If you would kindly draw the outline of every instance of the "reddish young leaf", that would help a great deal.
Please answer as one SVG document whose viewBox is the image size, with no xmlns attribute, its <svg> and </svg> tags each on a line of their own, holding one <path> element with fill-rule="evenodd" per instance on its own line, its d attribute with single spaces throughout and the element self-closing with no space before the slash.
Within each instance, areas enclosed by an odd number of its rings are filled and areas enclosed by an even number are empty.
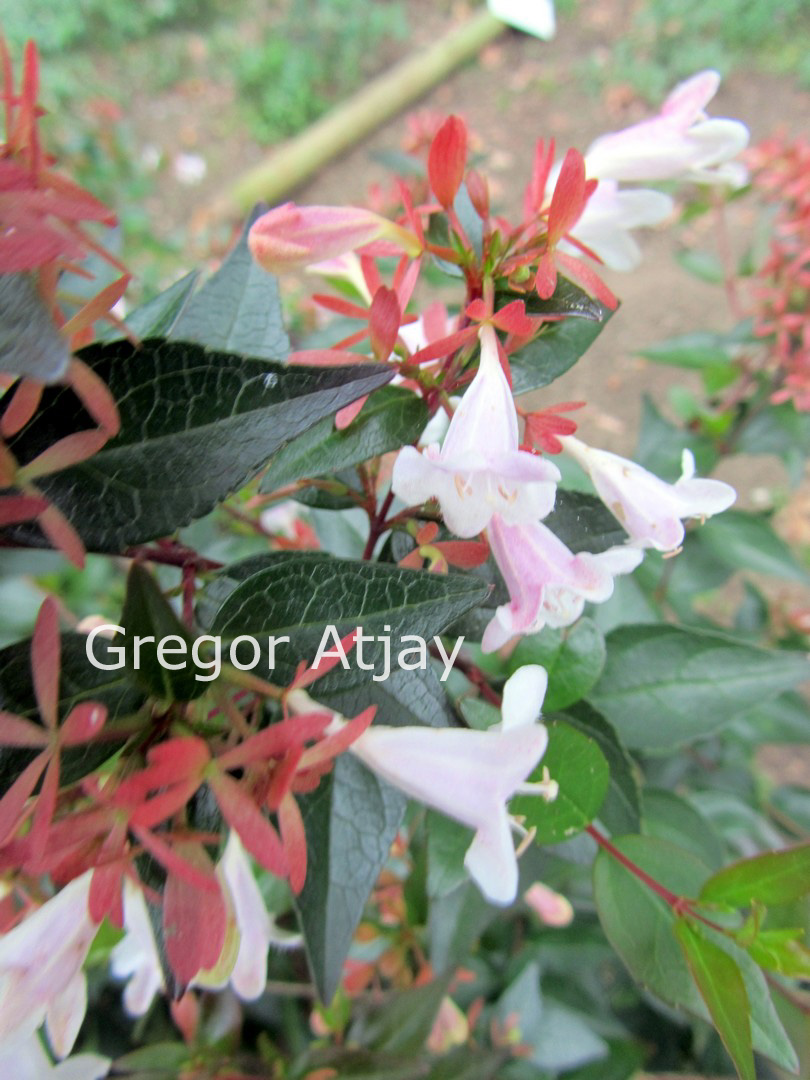
<svg viewBox="0 0 810 1080">
<path fill-rule="evenodd" d="M 93 370 L 75 357 L 71 361 L 68 373 L 68 381 L 86 409 L 93 418 L 112 438 L 120 431 L 120 419 L 115 401 L 106 385 Z"/>
<path fill-rule="evenodd" d="M 381 286 L 374 294 L 369 312 L 370 341 L 375 358 L 382 362 L 387 360 L 395 345 L 401 321 L 401 311 L 397 293 L 392 289 Z"/>
<path fill-rule="evenodd" d="M 20 523 L 36 517 L 44 511 L 48 505 L 44 498 L 32 496 L 21 495 L 0 498 L 0 526 L 10 525 Z"/>
<path fill-rule="evenodd" d="M 296 799 L 288 792 L 281 801 L 278 811 L 278 817 L 282 841 L 289 869 L 289 878 L 290 886 L 294 894 L 301 893 L 306 879 L 307 859 L 306 835 L 302 817 Z"/>
<path fill-rule="evenodd" d="M 466 185 L 467 191 L 473 206 L 480 218 L 485 221 L 489 216 L 489 190 L 486 178 L 476 170 L 472 169 L 467 173 Z"/>
<path fill-rule="evenodd" d="M 337 430 L 345 430 L 359 414 L 368 398 L 368 395 L 365 395 L 349 405 L 345 406 L 336 413 L 335 422 L 335 426 Z"/>
<path fill-rule="evenodd" d="M 464 568 L 472 568 L 483 564 L 489 556 L 489 548 L 487 544 L 475 541 L 446 541 L 436 545 L 447 561 L 451 565 Z"/>
<path fill-rule="evenodd" d="M 21 430 L 30 420 L 38 407 L 43 391 L 43 385 L 30 379 L 23 379 L 17 382 L 12 392 L 12 396 L 0 422 L 0 434 L 6 438 L 10 438 Z"/>
<path fill-rule="evenodd" d="M 463 178 L 467 152 L 467 133 L 465 123 L 456 116 L 450 116 L 442 125 L 432 141 L 428 159 L 428 175 L 431 188 L 437 199 L 444 209 L 451 208 Z"/>
<path fill-rule="evenodd" d="M 178 846 L 178 851 L 186 862 L 193 866 L 211 882 L 211 888 L 204 890 L 197 889 L 182 877 L 170 872 L 167 879 L 163 899 L 163 922 L 167 959 L 179 983 L 185 988 L 200 971 L 214 967 L 223 950 L 227 925 L 227 910 L 213 864 L 200 844 L 185 843 Z"/>
<path fill-rule="evenodd" d="M 89 458 L 99 451 L 109 439 L 109 433 L 102 429 L 92 429 L 73 433 L 60 439 L 47 448 L 19 471 L 18 476 L 21 483 L 28 483 L 41 477 L 59 471 Z"/>
<path fill-rule="evenodd" d="M 554 245 L 574 226 L 581 215 L 586 201 L 585 190 L 585 165 L 583 155 L 573 148 L 566 153 L 552 197 L 548 217 L 548 241 L 550 246 Z"/>
<path fill-rule="evenodd" d="M 210 783 L 223 816 L 229 825 L 236 830 L 245 847 L 266 869 L 280 877 L 286 877 L 288 872 L 287 860 L 278 834 L 272 824 L 261 812 L 253 799 L 242 786 L 223 772 L 211 779 Z"/>
<path fill-rule="evenodd" d="M 84 568 L 86 551 L 80 537 L 68 520 L 56 506 L 51 504 L 38 516 L 37 520 L 42 530 L 54 548 L 61 550 L 70 561 L 80 569 Z"/>
<path fill-rule="evenodd" d="M 38 755 L 20 774 L 6 791 L 0 801 L 0 846 L 11 836 L 18 826 L 24 814 L 25 806 L 48 762 L 48 751 Z"/>
<path fill-rule="evenodd" d="M 31 664 L 35 695 L 43 723 L 53 731 L 57 725 L 57 716 L 61 645 L 57 604 L 53 597 L 48 596 L 40 607 L 32 639 L 31 652 Z"/>
</svg>

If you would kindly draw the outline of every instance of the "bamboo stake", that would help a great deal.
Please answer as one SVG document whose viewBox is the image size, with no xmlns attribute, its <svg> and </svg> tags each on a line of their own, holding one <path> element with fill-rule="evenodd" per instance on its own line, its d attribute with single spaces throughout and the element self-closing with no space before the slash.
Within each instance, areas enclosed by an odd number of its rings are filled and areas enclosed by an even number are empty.
<svg viewBox="0 0 810 1080">
<path fill-rule="evenodd" d="M 257 201 L 264 200 L 273 206 L 324 164 L 352 146 L 438 83 L 457 67 L 470 60 L 505 29 L 505 24 L 484 9 L 426 49 L 408 57 L 367 85 L 345 102 L 337 106 L 301 133 L 278 146 L 260 163 L 242 175 L 212 204 L 206 217 L 210 220 L 220 220 L 247 212 Z"/>
</svg>

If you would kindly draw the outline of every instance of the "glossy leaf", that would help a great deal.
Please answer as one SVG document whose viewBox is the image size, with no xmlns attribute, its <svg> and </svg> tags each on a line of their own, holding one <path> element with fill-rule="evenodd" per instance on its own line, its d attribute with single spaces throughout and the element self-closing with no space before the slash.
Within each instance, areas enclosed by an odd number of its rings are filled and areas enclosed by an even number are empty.
<svg viewBox="0 0 810 1080">
<path fill-rule="evenodd" d="M 252 224 L 267 207 L 257 206 L 246 223 L 237 243 L 219 268 L 202 286 L 182 311 L 171 332 L 172 339 L 197 342 L 213 350 L 235 353 L 267 360 L 284 360 L 291 349 L 284 326 L 277 281 L 275 277 L 260 268 L 251 255 L 247 243 L 247 235 Z"/>
<path fill-rule="evenodd" d="M 600 920 L 608 939 L 636 981 L 670 1005 L 684 1008 L 706 1020 L 710 1017 L 674 934 L 674 915 L 668 903 L 605 851 L 600 851 L 594 866 L 594 893 Z M 741 971 L 750 1007 L 753 1047 L 784 1068 L 794 1072 L 798 1066 L 796 1056 L 776 1013 L 763 974 L 742 949 L 724 935 L 706 928 L 707 937 L 731 956 Z M 678 895 L 696 898 L 710 871 L 699 859 L 670 842 L 642 836 L 628 836 L 614 841 L 617 848 L 656 881 Z"/>
<path fill-rule="evenodd" d="M 663 751 L 711 734 L 752 707 L 806 680 L 810 675 L 810 665 L 803 654 L 784 650 L 773 651 L 738 642 L 724 635 L 663 625 L 621 626 L 607 636 L 608 657 L 603 674 L 588 699 L 607 717 L 626 746 Z"/>
<path fill-rule="evenodd" d="M 549 683 L 543 707 L 546 713 L 563 709 L 584 697 L 598 679 L 604 666 L 606 653 L 603 636 L 591 619 L 581 618 L 574 626 L 563 630 L 547 627 L 541 633 L 522 638 L 509 658 L 509 674 L 526 664 L 539 664 L 548 671 Z"/>
<path fill-rule="evenodd" d="M 423 400 L 411 391 L 395 387 L 385 387 L 371 396 L 356 419 L 345 430 L 337 430 L 330 416 L 287 444 L 276 454 L 262 479 L 260 491 L 271 492 L 305 477 L 317 477 L 334 473 L 417 440 L 428 420 L 427 409 Z"/>
<path fill-rule="evenodd" d="M 299 800 L 306 830 L 308 861 L 308 870 L 304 887 L 297 900 L 309 965 L 321 999 L 328 1004 L 339 984 L 345 959 L 369 894 L 385 862 L 405 811 L 406 801 L 403 795 L 378 779 L 348 753 L 337 758 L 333 773 L 319 784 L 315 792 Z"/>
<path fill-rule="evenodd" d="M 312 662 L 327 626 L 335 626 L 340 637 L 361 625 L 365 635 L 391 637 L 392 656 L 391 679 L 379 681 L 381 686 L 414 673 L 400 670 L 396 663 L 400 635 L 416 635 L 428 639 L 484 599 L 488 587 L 468 576 L 457 574 L 437 575 L 372 562 L 337 559 L 316 554 L 290 552 L 267 556 L 262 569 L 246 578 L 224 600 L 213 621 L 212 633 L 230 637 L 240 634 L 289 636 L 292 640 L 278 648 L 276 676 L 283 681 L 291 677 L 300 659 Z M 374 684 L 371 676 L 384 674 L 385 641 L 363 645 L 363 662 L 376 665 L 374 671 L 358 669 L 356 648 L 345 671 L 340 664 L 317 684 L 320 697 L 332 691 L 366 690 Z"/>
<path fill-rule="evenodd" d="M 135 350 L 126 340 L 84 349 L 80 356 L 108 385 L 121 413 L 121 431 L 90 460 L 39 480 L 41 491 L 74 523 L 88 549 L 113 552 L 169 533 L 206 513 L 255 474 L 281 445 L 339 408 L 388 381 L 392 372 L 375 364 L 329 369 L 290 368 L 267 361 L 210 351 L 200 345 L 152 340 Z M 34 419 L 8 445 L 23 465 L 63 435 L 90 425 L 81 405 L 68 389 L 47 389 Z M 42 543 L 38 528 L 28 525 L 1 530 L 6 539 Z"/>
<path fill-rule="evenodd" d="M 571 368 L 590 347 L 598 336 L 612 313 L 602 307 L 600 321 L 589 318 L 568 318 L 545 327 L 536 339 L 510 355 L 514 393 L 518 395 L 548 385 Z"/>
<path fill-rule="evenodd" d="M 567 723 L 596 742 L 609 765 L 610 781 L 607 794 L 598 814 L 600 820 L 616 835 L 639 831 L 641 819 L 641 801 L 634 763 L 620 742 L 614 729 L 606 719 L 586 702 L 580 701 L 566 710 L 561 717 Z"/>
<path fill-rule="evenodd" d="M 558 489 L 554 509 L 542 522 L 576 554 L 583 551 L 598 553 L 625 542 L 627 534 L 615 517 L 597 497 L 584 493 Z"/>
<path fill-rule="evenodd" d="M 129 675 L 135 683 L 149 693 L 165 701 L 190 701 L 200 696 L 211 687 L 207 679 L 196 680 L 196 673 L 208 677 L 211 672 L 195 666 L 191 655 L 194 638 L 187 627 L 177 617 L 154 578 L 141 564 L 133 562 L 128 575 L 126 596 L 120 622 L 126 632 L 114 644 L 124 644 Z M 134 641 L 136 635 L 143 638 L 152 637 L 153 641 L 139 643 L 136 667 Z M 159 653 L 158 645 L 167 637 L 178 639 L 167 643 Z M 184 664 L 180 670 L 173 670 L 165 665 Z"/>
<path fill-rule="evenodd" d="M 707 1006 L 715 1027 L 731 1057 L 741 1080 L 756 1080 L 749 1016 L 749 1004 L 742 976 L 733 958 L 715 944 L 705 938 L 696 926 L 683 918 L 675 921 L 675 932 L 698 988 Z"/>
<path fill-rule="evenodd" d="M 769 852 L 736 862 L 721 870 L 706 882 L 701 893 L 701 900 L 748 907 L 754 901 L 767 905 L 786 903 L 810 894 L 810 842 L 777 851 Z"/>
<path fill-rule="evenodd" d="M 536 796 L 518 796 L 510 802 L 510 812 L 524 818 L 526 828 L 536 828 L 535 842 L 542 845 L 562 842 L 579 832 L 595 818 L 607 793 L 610 775 L 608 764 L 595 741 L 560 720 L 548 723 L 549 743 L 541 762 L 529 781 L 542 779 L 544 766 L 559 785 L 559 792 L 556 799 L 549 803 Z"/>
</svg>

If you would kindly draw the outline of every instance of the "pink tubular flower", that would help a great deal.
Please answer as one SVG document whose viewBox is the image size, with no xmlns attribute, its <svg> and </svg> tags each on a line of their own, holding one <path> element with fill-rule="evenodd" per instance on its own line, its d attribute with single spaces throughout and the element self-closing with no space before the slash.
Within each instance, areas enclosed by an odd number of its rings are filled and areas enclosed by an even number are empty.
<svg viewBox="0 0 810 1080">
<path fill-rule="evenodd" d="M 674 484 L 669 484 L 634 462 L 607 451 L 592 448 L 573 436 L 561 437 L 563 447 L 589 475 L 599 496 L 627 531 L 632 545 L 641 548 L 652 547 L 665 552 L 678 550 L 684 538 L 682 519 L 708 517 L 727 509 L 736 500 L 736 492 L 730 485 L 718 480 L 694 478 L 695 461 L 690 451 L 684 449 L 682 457 L 682 477 Z"/>
<path fill-rule="evenodd" d="M 218 874 L 228 896 L 229 908 L 238 940 L 235 949 L 227 938 L 224 953 L 213 972 L 201 972 L 189 985 L 222 990 L 228 983 L 241 1000 L 254 1000 L 263 993 L 267 979 L 267 953 L 271 944 L 283 948 L 296 947 L 301 942 L 300 935 L 279 930 L 268 912 L 253 873 L 249 858 L 236 832 L 231 830 L 223 855 L 218 865 Z M 138 1016 L 146 1013 L 154 997 L 164 986 L 163 974 L 143 891 L 127 879 L 125 883 L 124 906 L 126 935 L 111 951 L 111 971 L 116 978 L 129 979 L 124 992 L 124 1005 L 129 1015 Z"/>
<path fill-rule="evenodd" d="M 641 253 L 637 243 L 630 234 L 629 229 L 659 224 L 672 214 L 674 203 L 668 195 L 648 189 L 619 190 L 617 181 L 600 179 L 597 187 L 588 200 L 581 216 L 570 234 L 602 260 L 603 264 L 615 270 L 628 271 L 636 268 L 641 260 Z M 576 250 L 573 245 L 563 242 L 564 249 L 572 252 Z"/>
<path fill-rule="evenodd" d="M 536 664 L 519 669 L 504 685 L 502 721 L 485 731 L 443 728 L 371 726 L 353 742 L 349 749 L 367 768 L 412 798 L 427 805 L 475 830 L 475 836 L 463 860 L 469 873 L 489 902 L 506 905 L 516 898 L 518 879 L 517 861 L 506 804 L 518 791 L 553 798 L 557 791 L 553 780 L 530 785 L 524 783 L 544 754 L 548 739 L 546 728 L 538 721 L 547 685 L 547 671 Z"/>
<path fill-rule="evenodd" d="M 52 1050 L 60 1058 L 68 1054 L 74 1043 L 86 1011 L 86 980 L 82 967 L 97 928 L 87 912 L 91 875 L 89 871 L 69 884 L 0 939 L 0 1047 L 31 1036 L 44 1020 Z"/>
<path fill-rule="evenodd" d="M 494 513 L 500 513 L 508 521 L 529 521 L 544 517 L 553 507 L 560 471 L 552 463 L 518 449 L 519 441 L 517 416 L 511 392 L 499 360 L 496 335 L 492 326 L 484 325 L 480 329 L 481 357 L 479 369 L 453 416 L 442 447 L 432 443 L 422 454 L 413 447 L 403 447 L 394 465 L 392 484 L 395 494 L 410 505 L 420 504 L 432 498 L 438 499 L 447 527 L 463 539 L 474 536 L 484 529 Z"/>
<path fill-rule="evenodd" d="M 380 240 L 387 240 L 411 255 L 419 255 L 419 242 L 412 233 L 383 217 L 363 208 L 328 206 L 299 206 L 289 202 L 264 213 L 251 227 L 248 240 L 252 255 L 264 269 L 275 273 L 303 268 L 307 265 L 335 258 Z"/>
<path fill-rule="evenodd" d="M 509 589 L 510 602 L 499 607 L 486 629 L 482 641 L 482 649 L 485 653 L 495 651 L 516 635 L 536 633 L 546 625 L 558 627 L 569 625 L 579 617 L 586 601 L 603 602 L 612 595 L 614 575 L 632 572 L 644 557 L 640 550 L 629 547 L 615 547 L 600 554 L 582 553 L 576 555 L 553 533 L 540 523 L 525 525 L 510 525 L 496 514 L 487 531 L 493 555 Z"/>
<path fill-rule="evenodd" d="M 745 172 L 742 165 L 727 164 L 748 145 L 749 129 L 738 120 L 709 119 L 702 108 L 716 95 L 721 76 L 715 71 L 703 71 L 676 86 L 664 103 L 658 116 L 599 138 L 592 144 L 584 158 L 588 175 L 603 180 L 657 180 L 690 179 L 705 183 L 729 183 L 736 187 L 745 182 Z"/>
<path fill-rule="evenodd" d="M 101 1080 L 108 1075 L 112 1063 L 110 1059 L 93 1053 L 83 1053 L 69 1058 L 54 1065 L 50 1060 L 38 1036 L 35 1034 L 5 1050 L 0 1049 L 0 1075 L 18 1080 Z"/>
</svg>

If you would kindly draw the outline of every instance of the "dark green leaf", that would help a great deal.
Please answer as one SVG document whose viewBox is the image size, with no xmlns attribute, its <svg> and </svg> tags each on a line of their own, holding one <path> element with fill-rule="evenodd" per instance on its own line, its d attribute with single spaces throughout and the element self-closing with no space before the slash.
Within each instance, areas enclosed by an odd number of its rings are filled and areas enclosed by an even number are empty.
<svg viewBox="0 0 810 1080">
<path fill-rule="evenodd" d="M 427 840 L 427 889 L 429 897 L 440 897 L 446 895 L 469 879 L 464 864 L 464 858 L 474 836 L 473 830 L 435 811 L 429 811 L 426 818 Z"/>
<path fill-rule="evenodd" d="M 0 373 L 34 378 L 42 382 L 51 382 L 65 374 L 70 358 L 70 351 L 64 337 L 59 333 L 49 310 L 38 289 L 34 276 L 27 273 L 0 273 Z"/>
<path fill-rule="evenodd" d="M 628 536 L 621 525 L 598 497 L 584 493 L 558 489 L 554 509 L 542 522 L 575 553 L 586 551 L 596 554 L 625 542 Z"/>
<path fill-rule="evenodd" d="M 748 906 L 754 901 L 767 905 L 786 903 L 800 898 L 810 893 L 810 842 L 744 859 L 722 869 L 706 882 L 701 893 L 701 900 L 739 906 Z"/>
<path fill-rule="evenodd" d="M 128 575 L 126 595 L 121 620 L 125 632 L 115 643 L 124 645 L 128 671 L 133 681 L 147 692 L 165 701 L 190 701 L 200 696 L 211 686 L 208 680 L 210 672 L 196 666 L 192 658 L 193 636 L 175 614 L 152 575 L 139 563 L 133 562 Z M 152 637 L 152 641 L 139 643 L 137 662 L 134 641 L 136 636 L 143 638 Z M 176 639 L 165 644 L 161 651 L 158 647 L 166 637 Z M 181 670 L 173 670 L 165 665 L 183 664 Z M 196 679 L 198 673 L 204 678 Z"/>
<path fill-rule="evenodd" d="M 756 573 L 761 573 L 804 584 L 810 584 L 810 572 L 798 562 L 790 548 L 774 531 L 767 517 L 741 511 L 730 510 L 709 520 L 700 531 L 701 542 L 721 560 L 733 569 L 741 569 Z"/>
<path fill-rule="evenodd" d="M 279 447 L 319 420 L 389 380 L 391 371 L 373 364 L 330 369 L 293 367 L 207 350 L 195 344 L 149 340 L 136 350 L 126 340 L 84 349 L 81 356 L 108 385 L 121 411 L 122 431 L 90 460 L 39 480 L 42 492 L 72 520 L 89 549 L 113 552 L 169 533 L 206 513 L 256 473 Z M 32 421 L 8 445 L 23 465 L 62 436 L 92 426 L 79 401 L 68 388 L 47 389 Z M 2 530 L 6 538 L 42 544 L 38 528 L 28 525 Z"/>
<path fill-rule="evenodd" d="M 708 1009 L 715 1027 L 731 1057 L 742 1080 L 756 1080 L 749 1016 L 749 1005 L 744 982 L 739 969 L 733 958 L 712 942 L 706 939 L 698 928 L 685 919 L 675 921 L 675 934 L 682 948 L 692 974 Z"/>
<path fill-rule="evenodd" d="M 803 654 L 787 651 L 768 651 L 718 634 L 663 625 L 621 626 L 607 636 L 608 657 L 604 672 L 589 698 L 614 726 L 627 746 L 655 750 L 669 749 L 714 733 L 741 713 L 808 678 L 810 666 Z"/>
<path fill-rule="evenodd" d="M 384 865 L 405 811 L 406 800 L 400 793 L 377 778 L 348 753 L 338 757 L 332 774 L 320 783 L 315 792 L 299 800 L 306 831 L 308 862 L 306 882 L 297 902 L 310 968 L 321 999 L 328 1004 L 339 985 L 344 963 L 368 896 Z"/>
<path fill-rule="evenodd" d="M 558 275 L 556 289 L 549 299 L 542 299 L 534 292 L 525 295 L 506 291 L 496 291 L 495 306 L 497 310 L 516 300 L 522 300 L 528 315 L 560 316 L 586 319 L 591 321 L 602 322 L 606 317 L 606 309 L 586 292 L 570 280 Z"/>
<path fill-rule="evenodd" d="M 138 308 L 126 317 L 126 326 L 141 340 L 168 336 L 191 296 L 198 278 L 198 273 L 194 271 L 184 276 L 167 289 Z M 117 327 L 112 327 L 97 338 L 101 341 L 117 339 L 122 336 Z"/>
<path fill-rule="evenodd" d="M 642 794 L 643 808 L 643 832 L 647 835 L 670 841 L 689 851 L 708 866 L 715 869 L 722 864 L 724 856 L 723 844 L 709 821 L 688 801 L 675 793 L 662 788 L 645 787 Z"/>
<path fill-rule="evenodd" d="M 563 842 L 583 829 L 596 817 L 607 792 L 610 776 L 608 764 L 595 741 L 562 721 L 553 721 L 548 724 L 549 742 L 541 763 L 528 780 L 541 780 L 545 766 L 553 779 L 559 784 L 559 792 L 556 799 L 548 804 L 538 796 L 518 796 L 509 803 L 511 812 L 524 818 L 526 827 L 536 829 L 535 842 L 541 845 Z"/>
<path fill-rule="evenodd" d="M 548 385 L 572 367 L 595 341 L 611 314 L 610 310 L 602 308 L 599 321 L 588 318 L 567 318 L 560 322 L 553 323 L 544 328 L 536 339 L 510 356 L 514 393 L 518 395 Z"/>
<path fill-rule="evenodd" d="M 606 851 L 600 851 L 594 866 L 594 892 L 600 919 L 608 939 L 636 981 L 672 1006 L 682 1007 L 705 1019 L 710 1017 L 673 933 L 674 917 L 670 905 Z M 795 1053 L 776 1014 L 762 973 L 743 951 L 724 935 L 707 929 L 707 936 L 734 959 L 742 974 L 751 1011 L 751 1023 L 754 1048 L 788 1070 L 795 1071 L 798 1065 Z M 616 847 L 656 881 L 677 895 L 696 898 L 709 872 L 703 863 L 688 852 L 669 842 L 650 837 L 632 836 L 614 840 Z"/>
<path fill-rule="evenodd" d="M 598 679 L 604 666 L 606 653 L 603 635 L 590 619 L 582 618 L 572 627 L 563 630 L 547 627 L 541 633 L 525 637 L 519 643 L 509 658 L 509 674 L 526 664 L 540 664 L 548 673 L 549 683 L 543 707 L 546 713 L 563 709 L 584 697 Z"/>
<path fill-rule="evenodd" d="M 334 473 L 417 440 L 428 420 L 425 402 L 412 392 L 398 387 L 385 387 L 372 395 L 357 418 L 345 430 L 337 430 L 330 416 L 284 446 L 274 457 L 262 480 L 260 491 L 271 492 L 305 477 L 319 477 Z"/>
<path fill-rule="evenodd" d="M 247 244 L 247 235 L 252 224 L 267 207 L 257 206 L 246 223 L 240 238 L 221 266 L 191 299 L 172 329 L 171 337 L 175 340 L 194 341 L 210 349 L 270 360 L 284 360 L 291 349 L 284 327 L 276 278 L 259 267 L 252 257 Z"/>
<path fill-rule="evenodd" d="M 266 556 L 264 568 L 246 578 L 225 598 L 214 619 L 212 632 L 227 637 L 239 634 L 290 636 L 290 644 L 279 645 L 276 674 L 282 681 L 290 679 L 299 660 L 312 661 L 329 625 L 342 636 L 361 625 L 366 636 L 391 636 L 391 679 L 378 681 L 380 686 L 393 684 L 395 677 L 411 678 L 415 672 L 401 671 L 395 662 L 402 634 L 430 638 L 486 597 L 487 587 L 469 577 L 457 574 L 439 575 L 382 564 L 294 552 Z M 374 685 L 372 675 L 384 675 L 385 642 L 363 645 L 363 662 L 375 665 L 375 671 L 359 670 L 357 647 L 350 655 L 348 671 L 339 664 L 318 683 L 318 695 L 351 690 L 366 691 Z"/>
<path fill-rule="evenodd" d="M 465 697 L 459 703 L 459 709 L 467 724 L 475 730 L 486 730 L 494 724 L 499 723 L 502 719 L 500 710 L 490 703 L 479 698 Z"/>
<path fill-rule="evenodd" d="M 561 718 L 597 743 L 609 765 L 610 781 L 607 794 L 599 812 L 599 819 L 616 835 L 638 831 L 641 817 L 639 787 L 636 779 L 633 761 L 619 741 L 615 731 L 602 715 L 582 700 L 565 711 Z"/>
</svg>

